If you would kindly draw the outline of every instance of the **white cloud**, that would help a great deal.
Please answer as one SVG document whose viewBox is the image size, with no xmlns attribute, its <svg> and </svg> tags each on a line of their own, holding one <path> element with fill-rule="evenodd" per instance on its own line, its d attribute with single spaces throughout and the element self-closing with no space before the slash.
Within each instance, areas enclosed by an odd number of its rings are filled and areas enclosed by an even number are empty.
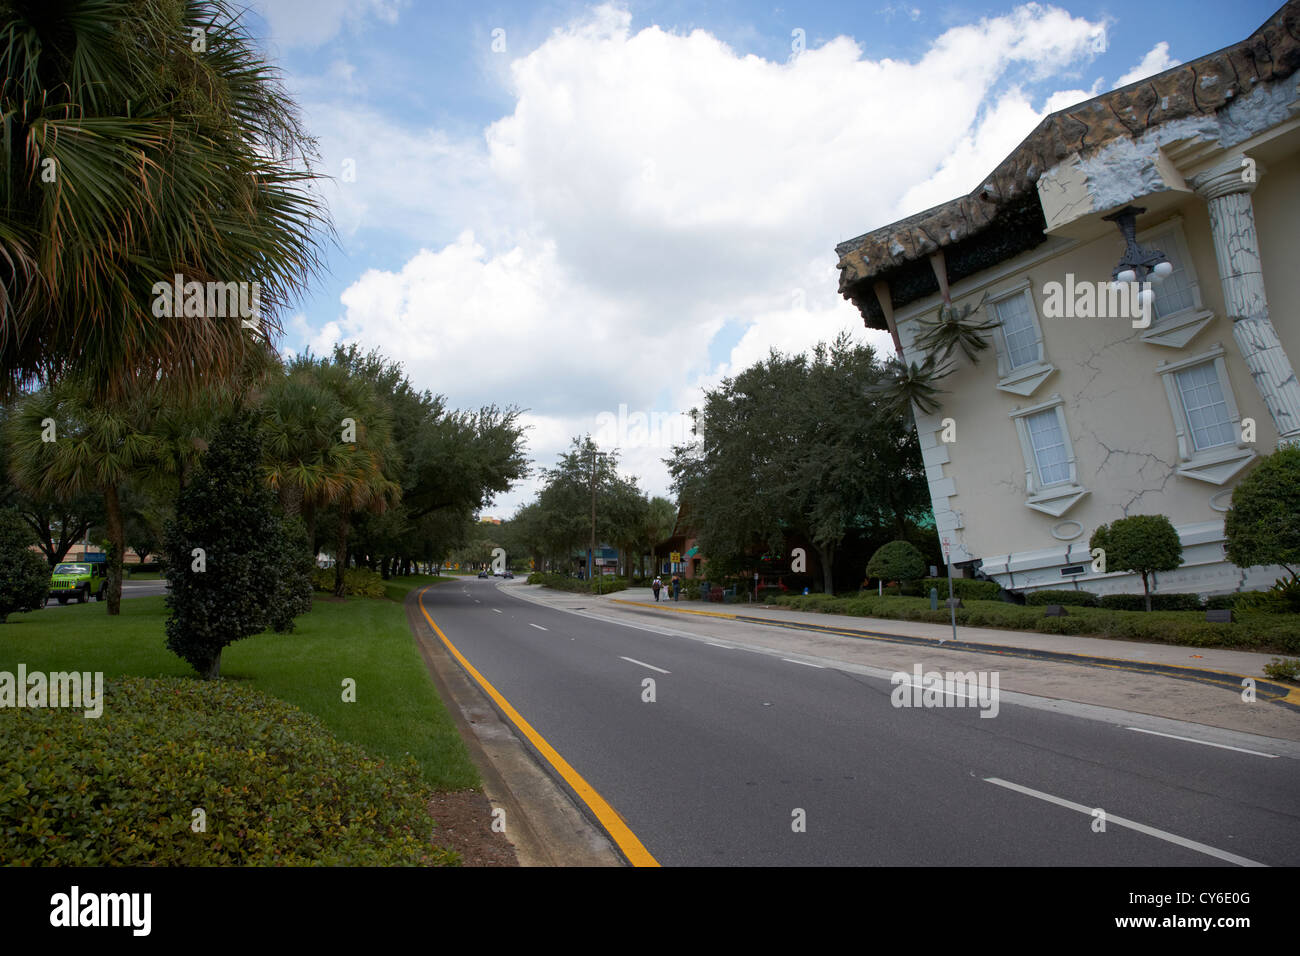
<svg viewBox="0 0 1300 956">
<path fill-rule="evenodd" d="M 1161 41 L 1145 54 L 1141 60 L 1131 69 L 1117 80 L 1113 88 L 1119 88 L 1180 65 L 1181 61 L 1169 55 L 1169 45 L 1167 41 Z"/>
<path fill-rule="evenodd" d="M 1034 79 L 1089 62 L 1104 37 L 1104 25 L 1030 3 L 1000 17 L 950 29 L 916 62 L 864 59 L 856 42 L 842 36 L 784 63 L 741 55 L 707 32 L 673 33 L 655 26 L 633 31 L 629 12 L 608 5 L 592 10 L 510 64 L 515 110 L 488 127 L 483 143 L 398 127 L 385 117 L 331 105 L 321 93 L 308 111 L 330 157 L 357 156 L 357 182 L 341 185 L 336 210 L 344 235 L 380 226 L 420 236 L 460 236 L 430 244 L 399 268 L 366 271 L 342 296 L 343 312 L 313 337 L 317 351 L 338 339 L 362 341 L 404 361 L 416 382 L 467 408 L 488 401 L 532 407 L 532 453 L 549 466 L 574 434 L 595 430 L 601 410 L 683 411 L 700 401 L 699 390 L 765 357 L 770 347 L 800 351 L 847 328 L 887 353 L 888 335 L 864 332 L 858 312 L 836 292 L 834 243 L 972 189 L 1047 112 L 1092 94 L 1076 89 L 1055 92 L 1036 110 L 1019 88 L 1004 89 L 1009 71 Z M 624 463 L 654 492 L 666 490 L 665 449 L 627 450 Z M 707 353 L 712 335 L 737 323 L 745 330 L 723 362 L 712 366 Z M 528 496 L 520 490 L 496 507 L 506 513 Z"/>
</svg>

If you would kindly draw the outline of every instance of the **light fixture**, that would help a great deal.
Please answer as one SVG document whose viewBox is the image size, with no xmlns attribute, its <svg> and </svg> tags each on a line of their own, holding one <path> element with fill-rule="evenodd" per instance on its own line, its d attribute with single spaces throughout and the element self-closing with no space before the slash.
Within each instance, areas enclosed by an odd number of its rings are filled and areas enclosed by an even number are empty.
<svg viewBox="0 0 1300 956">
<path fill-rule="evenodd" d="M 1115 267 L 1112 274 L 1115 281 L 1128 283 L 1150 279 L 1159 282 L 1173 272 L 1173 266 L 1162 251 L 1142 248 L 1136 240 L 1136 218 L 1146 212 L 1146 208 L 1129 205 L 1103 218 L 1116 223 L 1125 241 L 1125 252 L 1119 263 Z"/>
</svg>

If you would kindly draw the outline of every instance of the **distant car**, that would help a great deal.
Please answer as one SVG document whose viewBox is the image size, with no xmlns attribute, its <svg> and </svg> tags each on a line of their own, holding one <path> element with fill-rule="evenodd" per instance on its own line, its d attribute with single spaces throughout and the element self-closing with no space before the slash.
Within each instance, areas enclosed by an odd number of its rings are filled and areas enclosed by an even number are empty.
<svg viewBox="0 0 1300 956">
<path fill-rule="evenodd" d="M 480 579 L 484 579 L 489 578 L 488 572 L 484 570 L 479 572 L 477 576 Z"/>
<path fill-rule="evenodd" d="M 513 579 L 514 575 L 512 571 L 506 570 L 502 576 L 503 578 L 508 579 Z"/>
<path fill-rule="evenodd" d="M 105 563 L 85 562 L 68 562 L 57 565 L 52 574 L 47 599 L 54 598 L 61 604 L 65 604 L 74 597 L 78 603 L 84 603 L 93 597 L 101 601 L 106 598 L 107 570 Z"/>
</svg>

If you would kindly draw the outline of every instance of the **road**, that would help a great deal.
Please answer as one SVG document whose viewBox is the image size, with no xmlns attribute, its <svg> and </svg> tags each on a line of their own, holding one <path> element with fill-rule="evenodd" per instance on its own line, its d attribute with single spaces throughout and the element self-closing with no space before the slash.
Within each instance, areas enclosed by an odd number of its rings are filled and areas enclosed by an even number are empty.
<svg viewBox="0 0 1300 956">
<path fill-rule="evenodd" d="M 127 580 L 123 582 L 122 598 L 125 599 L 166 594 L 167 586 L 164 578 L 135 581 Z M 54 608 L 65 607 L 70 605 L 60 605 L 56 599 L 51 598 L 47 601 L 46 608 Z M 68 604 L 76 604 L 75 599 Z"/>
<path fill-rule="evenodd" d="M 470 579 L 424 591 L 425 610 L 464 657 L 619 814 L 655 860 L 664 865 L 990 865 L 1179 866 L 1296 865 L 1300 860 L 1300 763 L 1291 752 L 1275 757 L 1143 733 L 1107 722 L 1002 701 L 993 718 L 973 706 L 894 707 L 890 680 L 710 642 L 591 619 L 518 598 L 492 581 Z"/>
</svg>

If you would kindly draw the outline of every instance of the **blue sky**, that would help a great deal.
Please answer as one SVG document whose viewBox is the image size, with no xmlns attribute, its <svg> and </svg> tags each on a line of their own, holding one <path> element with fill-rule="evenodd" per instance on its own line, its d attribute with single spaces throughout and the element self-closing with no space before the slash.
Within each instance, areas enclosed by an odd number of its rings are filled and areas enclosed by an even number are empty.
<svg viewBox="0 0 1300 956">
<path fill-rule="evenodd" d="M 655 2 L 610 4 L 436 3 L 414 0 L 253 0 L 249 19 L 321 144 L 323 187 L 339 236 L 313 289 L 284 320 L 286 351 L 356 341 L 402 361 L 417 385 L 447 395 L 452 406 L 515 405 L 528 410 L 530 454 L 547 467 L 573 436 L 591 431 L 652 494 L 669 490 L 662 459 L 683 430 L 662 418 L 699 404 L 702 389 L 764 357 L 769 349 L 803 350 L 846 329 L 884 351 L 888 339 L 863 329 L 855 310 L 836 295 L 835 243 L 970 190 L 1049 112 L 1241 40 L 1275 11 L 1275 3 L 1016 4 Z M 488 511 L 505 518 L 534 493 L 531 480 L 498 500 Z M 623 405 L 622 423 L 646 416 L 648 429 L 609 426 Z"/>
</svg>

